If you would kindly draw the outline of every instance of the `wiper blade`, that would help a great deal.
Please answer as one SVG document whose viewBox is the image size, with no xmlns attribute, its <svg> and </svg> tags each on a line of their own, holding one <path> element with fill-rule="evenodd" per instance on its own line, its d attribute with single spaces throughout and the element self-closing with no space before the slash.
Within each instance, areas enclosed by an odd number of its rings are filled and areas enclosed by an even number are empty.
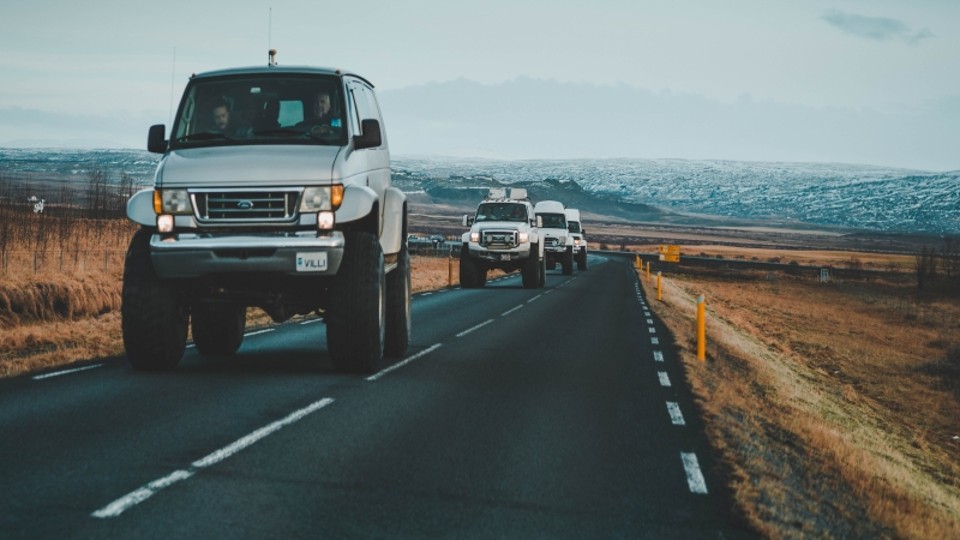
<svg viewBox="0 0 960 540">
<path fill-rule="evenodd" d="M 178 138 L 178 142 L 200 141 L 209 140 L 226 140 L 232 142 L 237 142 L 237 139 L 234 138 L 222 133 L 212 132 L 198 132 Z"/>
<path fill-rule="evenodd" d="M 303 130 L 299 129 L 289 128 L 276 128 L 274 129 L 254 130 L 253 134 L 257 136 L 264 135 L 270 136 L 271 135 L 296 135 L 300 136 L 305 134 Z"/>
<path fill-rule="evenodd" d="M 328 138 L 321 137 L 313 133 L 309 130 L 305 130 L 296 128 L 274 128 L 276 129 L 258 130 L 253 131 L 253 135 L 258 136 L 289 135 L 295 135 L 299 137 L 306 137 L 316 141 L 326 141 Z"/>
</svg>

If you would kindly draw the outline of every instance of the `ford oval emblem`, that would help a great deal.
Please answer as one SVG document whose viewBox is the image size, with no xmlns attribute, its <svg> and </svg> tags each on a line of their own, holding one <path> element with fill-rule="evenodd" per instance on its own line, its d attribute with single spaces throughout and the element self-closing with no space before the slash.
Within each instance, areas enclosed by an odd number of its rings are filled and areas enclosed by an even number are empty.
<svg viewBox="0 0 960 540">
<path fill-rule="evenodd" d="M 253 208 L 254 207 L 254 203 L 252 201 L 248 200 L 241 200 L 237 202 L 237 207 L 242 210 L 249 210 Z"/>
</svg>

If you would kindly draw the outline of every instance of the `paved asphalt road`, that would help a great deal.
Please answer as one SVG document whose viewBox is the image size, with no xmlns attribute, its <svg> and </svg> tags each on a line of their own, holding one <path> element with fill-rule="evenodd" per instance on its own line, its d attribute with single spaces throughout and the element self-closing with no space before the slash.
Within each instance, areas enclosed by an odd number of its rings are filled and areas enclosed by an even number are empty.
<svg viewBox="0 0 960 540">
<path fill-rule="evenodd" d="M 248 334 L 236 358 L 202 358 L 190 348 L 179 368 L 171 373 L 134 373 L 122 359 L 78 365 L 72 370 L 0 381 L 0 538 L 728 538 L 749 535 L 739 529 L 666 330 L 646 308 L 628 258 L 591 256 L 590 269 L 567 277 L 551 270 L 544 290 L 525 290 L 517 275 L 491 282 L 483 290 L 448 290 L 418 295 L 413 302 L 414 334 L 408 354 L 370 377 L 335 373 L 327 358 L 323 323 L 285 324 L 263 333 Z"/>
</svg>

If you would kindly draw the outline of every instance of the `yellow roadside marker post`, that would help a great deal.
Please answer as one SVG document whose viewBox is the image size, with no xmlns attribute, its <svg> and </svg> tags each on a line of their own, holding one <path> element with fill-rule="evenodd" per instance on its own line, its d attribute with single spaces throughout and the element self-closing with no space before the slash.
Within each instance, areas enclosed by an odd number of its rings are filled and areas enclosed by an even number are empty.
<svg viewBox="0 0 960 540">
<path fill-rule="evenodd" d="M 699 361 L 705 361 L 706 355 L 705 349 L 706 349 L 705 313 L 705 299 L 703 295 L 700 295 L 697 300 L 697 357 Z"/>
<path fill-rule="evenodd" d="M 657 299 L 658 301 L 662 301 L 662 278 L 661 273 L 659 270 L 657 273 L 657 283 L 656 287 L 657 291 Z"/>
<path fill-rule="evenodd" d="M 651 273 L 650 266 L 651 265 L 650 261 L 647 261 L 646 266 L 646 276 L 649 282 L 651 275 L 650 271 Z"/>
</svg>

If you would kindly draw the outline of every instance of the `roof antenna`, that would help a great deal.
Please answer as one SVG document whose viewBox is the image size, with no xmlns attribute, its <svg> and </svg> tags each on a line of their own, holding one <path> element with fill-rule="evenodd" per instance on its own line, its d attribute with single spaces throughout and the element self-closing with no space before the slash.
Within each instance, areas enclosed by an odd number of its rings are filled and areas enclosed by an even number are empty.
<svg viewBox="0 0 960 540">
<path fill-rule="evenodd" d="M 268 66 L 276 66 L 276 50 L 272 48 L 272 7 L 270 7 L 268 13 Z"/>
<path fill-rule="evenodd" d="M 173 122 L 173 111 L 174 89 L 175 80 L 176 72 L 176 46 L 174 46 L 173 51 L 173 57 L 171 74 L 170 97 L 170 102 L 168 114 L 171 126 Z"/>
</svg>

